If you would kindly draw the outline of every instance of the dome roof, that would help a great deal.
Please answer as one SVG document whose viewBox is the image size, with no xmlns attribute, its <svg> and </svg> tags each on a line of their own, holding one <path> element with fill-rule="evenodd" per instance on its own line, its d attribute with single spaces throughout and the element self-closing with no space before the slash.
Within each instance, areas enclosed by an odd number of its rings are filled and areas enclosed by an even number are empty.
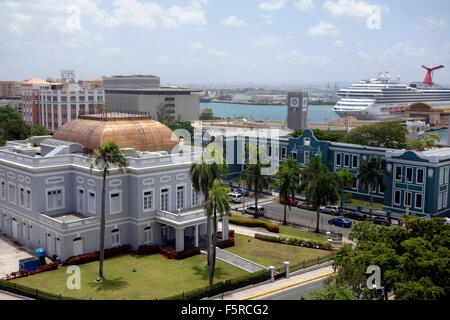
<svg viewBox="0 0 450 320">
<path fill-rule="evenodd" d="M 58 129 L 53 136 L 54 139 L 79 143 L 85 147 L 88 151 L 92 151 L 98 148 L 105 142 L 114 142 L 118 144 L 120 148 L 133 148 L 140 151 L 167 151 L 175 147 L 178 143 L 178 139 L 171 129 L 161 123 L 142 116 L 121 114 L 108 114 L 107 119 L 102 115 L 91 115 L 79 116 L 79 118 L 68 122 Z"/>
</svg>

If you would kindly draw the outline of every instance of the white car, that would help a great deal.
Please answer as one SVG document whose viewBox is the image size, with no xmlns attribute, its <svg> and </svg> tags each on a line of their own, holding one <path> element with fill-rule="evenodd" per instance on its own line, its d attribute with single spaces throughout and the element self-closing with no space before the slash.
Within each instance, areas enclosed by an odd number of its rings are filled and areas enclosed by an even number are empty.
<svg viewBox="0 0 450 320">
<path fill-rule="evenodd" d="M 232 203 L 242 203 L 242 195 L 238 193 L 229 193 L 230 199 Z"/>
<path fill-rule="evenodd" d="M 445 216 L 446 222 L 444 223 L 448 225 L 449 223 L 450 225 L 450 218 L 446 217 Z"/>
</svg>

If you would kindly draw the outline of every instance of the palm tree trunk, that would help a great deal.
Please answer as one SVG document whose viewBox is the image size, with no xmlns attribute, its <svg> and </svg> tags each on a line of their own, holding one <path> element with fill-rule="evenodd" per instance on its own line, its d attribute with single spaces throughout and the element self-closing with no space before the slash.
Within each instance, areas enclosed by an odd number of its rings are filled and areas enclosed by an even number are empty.
<svg viewBox="0 0 450 320">
<path fill-rule="evenodd" d="M 320 233 L 319 223 L 320 219 L 320 206 L 319 204 L 317 211 L 317 217 L 316 228 L 315 233 Z"/>
<path fill-rule="evenodd" d="M 254 190 L 255 188 L 255 218 L 257 218 L 259 212 L 258 203 L 257 181 L 257 179 L 255 176 Z"/>
<path fill-rule="evenodd" d="M 99 260 L 99 277 L 103 279 L 103 270 L 104 254 L 105 232 L 105 198 L 106 178 L 107 170 L 105 167 L 103 174 L 102 198 L 101 216 L 100 231 L 100 239 Z"/>
<path fill-rule="evenodd" d="M 210 272 L 209 283 L 211 287 L 213 284 L 214 275 L 215 267 L 216 255 L 217 235 L 217 216 L 216 211 L 217 213 L 216 207 L 214 207 L 213 230 L 212 241 L 213 239 L 212 256 L 210 266 Z"/>
<path fill-rule="evenodd" d="M 211 244 L 210 246 L 211 240 L 211 226 L 210 219 L 211 218 L 207 217 L 207 233 L 206 242 L 207 260 L 207 265 L 210 266 L 211 252 Z M 209 196 L 207 191 L 205 194 L 205 204 L 207 201 Z"/>
<path fill-rule="evenodd" d="M 370 195 L 371 195 L 370 198 L 370 215 L 372 216 L 373 200 L 373 192 L 372 185 L 370 185 L 371 190 Z"/>
<path fill-rule="evenodd" d="M 285 200 L 284 209 L 284 218 L 283 225 L 287 225 L 287 205 Z"/>
</svg>

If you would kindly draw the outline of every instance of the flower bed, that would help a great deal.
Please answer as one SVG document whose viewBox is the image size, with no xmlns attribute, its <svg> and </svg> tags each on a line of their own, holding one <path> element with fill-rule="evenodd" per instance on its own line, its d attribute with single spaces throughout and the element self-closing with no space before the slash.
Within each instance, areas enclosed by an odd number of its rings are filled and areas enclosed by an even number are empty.
<svg viewBox="0 0 450 320">
<path fill-rule="evenodd" d="M 100 255 L 99 251 L 95 251 L 97 252 L 94 252 L 77 256 L 71 257 L 64 262 L 64 265 L 78 265 L 87 263 L 99 260 Z M 104 250 L 104 255 L 105 259 L 108 258 L 114 257 L 119 255 L 131 252 L 131 246 L 129 245 L 123 245 L 118 247 L 110 248 Z"/>
<path fill-rule="evenodd" d="M 140 245 L 135 252 L 136 254 L 141 255 L 149 255 L 158 253 L 164 256 L 165 258 L 173 260 L 180 260 L 188 258 L 198 254 L 200 254 L 200 248 L 196 247 L 191 248 L 180 252 L 175 252 L 163 247 L 159 245 Z"/>
<path fill-rule="evenodd" d="M 332 250 L 332 244 L 328 242 L 317 241 L 308 239 L 303 239 L 298 237 L 282 236 L 276 236 L 256 233 L 254 238 L 261 240 L 280 243 L 304 247 L 311 248 L 326 250 Z"/>
</svg>

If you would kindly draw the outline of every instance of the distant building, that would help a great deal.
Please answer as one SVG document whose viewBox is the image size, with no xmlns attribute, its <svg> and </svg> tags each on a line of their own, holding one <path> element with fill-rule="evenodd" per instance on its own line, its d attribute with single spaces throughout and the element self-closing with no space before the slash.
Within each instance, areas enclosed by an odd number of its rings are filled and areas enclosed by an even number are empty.
<svg viewBox="0 0 450 320">
<path fill-rule="evenodd" d="M 104 91 L 101 84 L 101 79 L 92 79 L 85 82 L 79 81 L 77 84 L 72 77 L 66 82 L 49 82 L 39 79 L 27 79 L 22 83 L 21 92 L 21 99 L 23 119 L 27 124 L 32 125 L 37 124 L 42 125 L 53 131 L 60 127 L 67 122 L 77 118 L 81 114 L 88 114 L 95 113 L 99 106 L 105 104 L 105 98 Z M 65 76 L 73 76 L 73 73 L 67 74 L 67 70 Z"/>
<path fill-rule="evenodd" d="M 139 113 L 147 115 L 157 120 L 157 111 L 159 106 L 164 106 L 168 115 L 172 116 L 176 118 L 180 117 L 185 120 L 193 121 L 199 119 L 200 99 L 200 91 L 196 91 L 182 88 L 166 87 L 160 87 L 160 77 L 141 75 L 133 75 L 131 76 L 121 76 L 103 77 L 107 109 L 111 111 L 124 112 Z"/>
<path fill-rule="evenodd" d="M 288 95 L 288 107 L 287 124 L 289 129 L 295 130 L 300 129 L 302 130 L 307 128 L 307 121 L 308 97 L 306 93 L 302 92 L 289 92 Z"/>
<path fill-rule="evenodd" d="M 15 81 L 0 81 L 0 99 L 7 99 L 15 97 L 20 97 L 20 92 L 21 86 L 19 82 Z"/>
</svg>

